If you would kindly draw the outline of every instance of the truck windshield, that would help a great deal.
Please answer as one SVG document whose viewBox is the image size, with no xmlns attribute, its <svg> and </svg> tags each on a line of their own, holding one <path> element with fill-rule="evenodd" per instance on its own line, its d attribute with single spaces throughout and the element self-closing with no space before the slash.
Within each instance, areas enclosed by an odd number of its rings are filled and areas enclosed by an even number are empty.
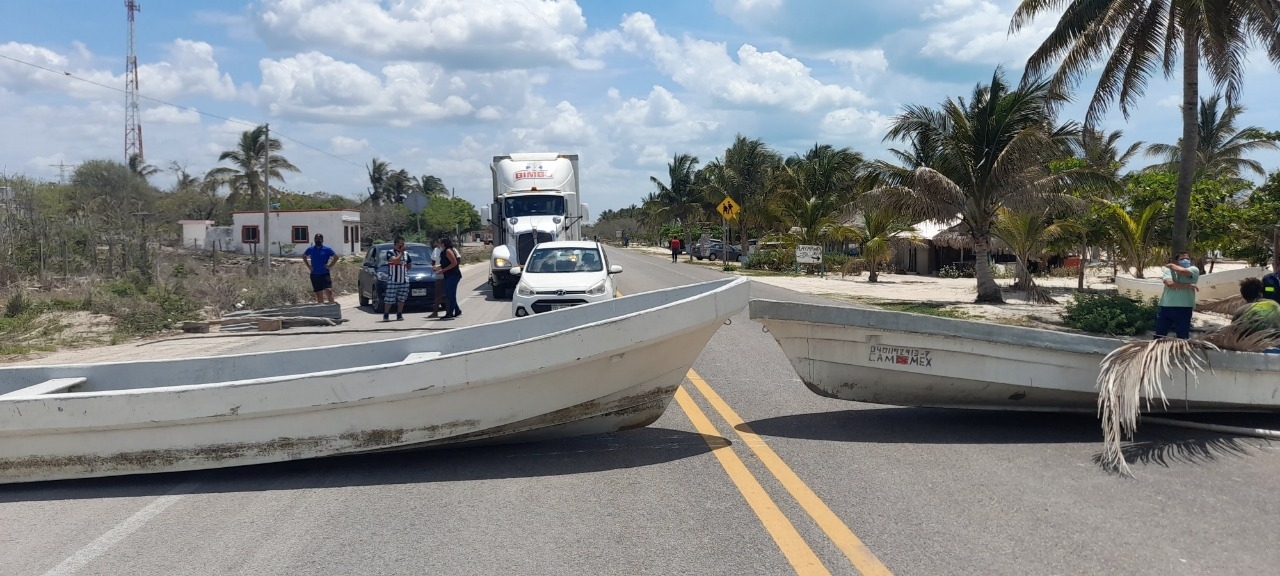
<svg viewBox="0 0 1280 576">
<path fill-rule="evenodd" d="M 509 217 L 514 217 L 540 215 L 565 215 L 565 209 L 564 197 L 559 196 L 531 196 L 520 196 L 507 198 L 504 202 L 504 216 Z"/>
</svg>

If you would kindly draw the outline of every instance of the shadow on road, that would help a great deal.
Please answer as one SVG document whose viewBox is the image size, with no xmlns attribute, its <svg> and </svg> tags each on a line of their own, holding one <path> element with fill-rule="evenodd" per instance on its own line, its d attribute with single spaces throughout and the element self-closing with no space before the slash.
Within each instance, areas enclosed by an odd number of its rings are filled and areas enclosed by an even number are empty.
<svg viewBox="0 0 1280 576">
<path fill-rule="evenodd" d="M 0 486 L 0 503 L 149 496 L 169 494 L 177 485 L 192 483 L 191 493 L 226 493 L 502 479 L 556 476 L 636 468 L 670 462 L 706 453 L 710 449 L 701 435 L 677 430 L 649 427 L 629 431 L 553 441 L 460 448 L 442 448 L 335 457 L 213 470 L 7 485 Z"/>
<path fill-rule="evenodd" d="M 759 420 L 747 423 L 758 435 L 844 442 L 929 444 L 996 444 L 1067 443 L 1101 441 L 1101 434 L 1096 418 L 1089 414 L 1012 412 L 888 407 L 792 415 Z"/>
</svg>

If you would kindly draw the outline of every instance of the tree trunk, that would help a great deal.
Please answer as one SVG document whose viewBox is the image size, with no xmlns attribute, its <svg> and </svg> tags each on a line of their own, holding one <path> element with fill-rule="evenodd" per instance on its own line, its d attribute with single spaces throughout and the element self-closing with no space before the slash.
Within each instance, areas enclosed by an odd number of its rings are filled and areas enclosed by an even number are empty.
<svg viewBox="0 0 1280 576">
<path fill-rule="evenodd" d="M 1085 271 L 1087 260 L 1088 245 L 1087 242 L 1082 243 L 1082 248 L 1080 254 L 1077 276 L 1077 290 L 1084 290 L 1085 286 Z"/>
<path fill-rule="evenodd" d="M 868 273 L 868 282 L 874 283 L 878 281 L 878 262 L 869 262 Z"/>
<path fill-rule="evenodd" d="M 1001 291 L 994 279 L 989 259 L 990 241 L 989 236 L 974 237 L 975 269 L 975 274 L 977 282 L 977 294 L 976 303 L 1004 303 Z"/>
<path fill-rule="evenodd" d="M 1190 197 L 1195 175 L 1198 153 L 1198 70 L 1199 56 L 1196 27 L 1192 26 L 1184 27 L 1183 50 L 1183 93 L 1182 110 L 1183 132 L 1180 148 L 1179 167 L 1174 207 L 1172 250 L 1174 256 L 1187 249 Z"/>
</svg>

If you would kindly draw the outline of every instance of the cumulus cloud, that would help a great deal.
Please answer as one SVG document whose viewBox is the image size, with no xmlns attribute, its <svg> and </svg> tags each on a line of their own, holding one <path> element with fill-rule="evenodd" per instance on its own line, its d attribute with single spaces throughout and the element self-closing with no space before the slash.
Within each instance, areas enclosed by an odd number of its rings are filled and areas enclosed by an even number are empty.
<svg viewBox="0 0 1280 576">
<path fill-rule="evenodd" d="M 726 45 L 687 37 L 678 39 L 661 33 L 652 17 L 641 12 L 625 16 L 620 31 L 651 58 L 660 71 L 668 75 L 685 89 L 708 96 L 724 104 L 746 107 L 772 107 L 804 112 L 836 106 L 847 106 L 869 102 L 865 95 L 849 87 L 824 83 L 814 78 L 810 69 L 800 61 L 774 51 L 762 52 L 752 45 L 744 44 L 735 52 L 736 59 L 729 54 Z"/>
<path fill-rule="evenodd" d="M 368 140 L 363 138 L 357 139 L 345 136 L 336 136 L 329 139 L 329 151 L 334 154 L 341 155 L 350 155 L 362 152 L 369 148 L 369 144 Z"/>
<path fill-rule="evenodd" d="M 924 56 L 960 62 L 978 64 L 1023 63 L 1052 29 L 1057 20 L 1057 15 L 1047 13 L 1036 20 L 1033 24 L 1012 35 L 1007 32 L 1012 16 L 1012 6 L 1002 7 L 989 0 L 939 0 L 922 14 L 923 20 L 937 22 L 929 27 L 926 42 L 919 52 Z"/>
<path fill-rule="evenodd" d="M 510 0 L 500 3 L 469 0 L 402 0 L 386 3 L 376 0 L 263 0 L 257 10 L 257 23 L 264 40 L 303 50 L 321 50 L 387 59 L 436 62 L 456 69 L 510 69 L 535 66 L 564 65 L 592 69 L 601 67 L 601 62 L 579 58 L 579 37 L 586 29 L 586 21 L 575 0 Z"/>
<path fill-rule="evenodd" d="M 64 54 L 36 45 L 9 42 L 0 46 L 1 54 L 49 69 L 54 72 L 0 58 L 0 88 L 17 93 L 54 92 L 88 100 L 119 100 L 119 95 L 102 87 L 57 74 L 61 72 L 108 87 L 124 88 L 124 75 L 93 67 L 94 56 L 80 43 L 72 54 Z M 229 74 L 223 73 L 215 59 L 212 46 L 204 42 L 176 39 L 166 47 L 164 60 L 139 66 L 139 92 L 144 96 L 165 100 L 198 95 L 224 99 L 236 98 L 237 90 Z"/>
</svg>

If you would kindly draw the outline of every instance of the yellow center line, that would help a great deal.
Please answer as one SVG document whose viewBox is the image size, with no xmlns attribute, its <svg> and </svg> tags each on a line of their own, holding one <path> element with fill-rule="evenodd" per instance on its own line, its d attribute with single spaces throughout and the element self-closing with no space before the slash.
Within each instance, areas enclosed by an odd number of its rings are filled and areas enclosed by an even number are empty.
<svg viewBox="0 0 1280 576">
<path fill-rule="evenodd" d="M 722 436 L 682 385 L 675 393 L 675 399 L 689 418 L 712 452 L 797 573 L 801 575 L 830 575 L 828 571 L 813 551 L 804 541 L 794 526 L 786 517 Z"/>
<path fill-rule="evenodd" d="M 891 576 L 891 572 L 848 527 L 792 470 L 695 371 L 691 370 L 686 374 L 688 378 L 726 422 L 734 429 L 744 442 L 757 456 L 850 561 L 858 572 L 865 576 Z"/>
</svg>

